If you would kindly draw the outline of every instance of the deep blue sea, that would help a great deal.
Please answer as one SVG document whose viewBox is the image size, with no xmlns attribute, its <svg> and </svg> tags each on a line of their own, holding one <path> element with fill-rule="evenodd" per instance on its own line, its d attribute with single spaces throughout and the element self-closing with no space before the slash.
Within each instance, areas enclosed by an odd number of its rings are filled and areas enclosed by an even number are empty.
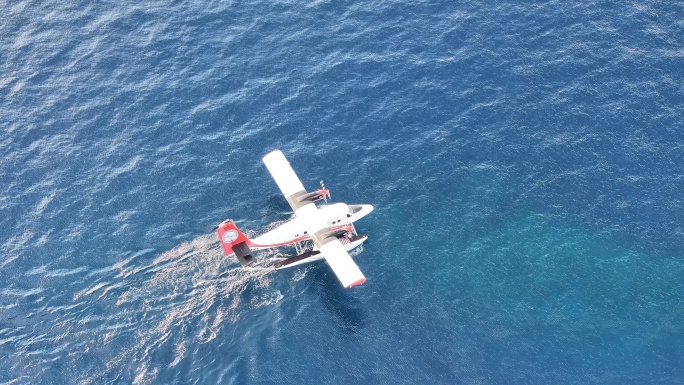
<svg viewBox="0 0 684 385">
<path fill-rule="evenodd" d="M 0 1 L 0 384 L 684 384 L 684 3 L 676 1 L 247 1 Z M 245 269 L 223 254 L 213 227 L 229 217 L 252 236 L 291 217 L 288 205 L 260 160 L 270 150 L 282 149 L 309 191 L 323 178 L 335 202 L 373 204 L 376 210 L 355 225 L 371 237 L 355 260 L 369 280 L 362 286 L 344 290 L 324 262 L 274 273 L 267 267 L 288 251 L 262 253 L 257 268 Z"/>
</svg>

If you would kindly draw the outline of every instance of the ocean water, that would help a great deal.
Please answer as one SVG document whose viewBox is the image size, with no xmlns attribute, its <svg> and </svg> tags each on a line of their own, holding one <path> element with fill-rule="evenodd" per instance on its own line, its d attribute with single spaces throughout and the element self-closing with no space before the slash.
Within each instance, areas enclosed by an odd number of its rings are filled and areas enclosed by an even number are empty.
<svg viewBox="0 0 684 385">
<path fill-rule="evenodd" d="M 0 357 L 1 384 L 684 384 L 684 4 L 674 1 L 573 2 L 377 1 L 171 1 L 117 2 L 0 0 Z M 289 209 L 260 159 L 276 147 L 284 151 L 306 187 L 313 190 L 323 178 L 335 202 L 370 203 L 377 209 L 356 226 L 371 237 L 355 260 L 369 280 L 360 287 L 343 290 L 324 262 L 274 273 L 268 268 L 282 253 L 263 253 L 256 269 L 242 269 L 235 260 L 224 257 L 213 229 L 223 219 L 232 218 L 252 236 L 290 217 Z"/>
</svg>

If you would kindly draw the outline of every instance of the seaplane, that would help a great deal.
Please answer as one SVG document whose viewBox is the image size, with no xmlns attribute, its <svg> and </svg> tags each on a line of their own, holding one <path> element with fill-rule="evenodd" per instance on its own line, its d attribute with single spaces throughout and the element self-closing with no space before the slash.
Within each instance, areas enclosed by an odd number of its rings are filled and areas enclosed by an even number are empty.
<svg viewBox="0 0 684 385">
<path fill-rule="evenodd" d="M 255 261 L 254 251 L 289 246 L 294 246 L 297 254 L 276 263 L 273 267 L 278 270 L 324 259 L 345 288 L 363 284 L 367 280 L 349 253 L 368 239 L 367 235 L 357 233 L 353 223 L 372 212 L 374 206 L 367 204 L 349 204 L 341 203 L 329 204 L 330 193 L 321 180 L 321 188 L 313 192 L 307 192 L 288 161 L 280 150 L 275 150 L 263 156 L 263 162 L 285 198 L 294 212 L 292 219 L 253 239 L 248 238 L 236 225 L 232 219 L 224 220 L 217 228 L 217 234 L 227 257 L 235 256 L 242 266 L 247 267 Z"/>
</svg>

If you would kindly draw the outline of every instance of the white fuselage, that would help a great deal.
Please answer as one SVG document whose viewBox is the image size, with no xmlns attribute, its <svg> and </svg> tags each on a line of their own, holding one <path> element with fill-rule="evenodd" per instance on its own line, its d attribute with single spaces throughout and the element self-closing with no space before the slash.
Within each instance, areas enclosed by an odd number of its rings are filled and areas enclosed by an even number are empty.
<svg viewBox="0 0 684 385">
<path fill-rule="evenodd" d="M 262 249 L 283 246 L 310 239 L 310 237 L 307 233 L 307 224 L 295 217 L 291 220 L 279 226 L 256 238 L 251 240 L 253 244 L 253 249 Z M 348 226 L 367 215 L 373 210 L 373 206 L 365 204 L 359 205 L 348 205 L 344 203 L 336 203 L 329 205 L 322 205 L 318 208 L 323 216 L 327 221 L 327 226 L 333 229 Z"/>
</svg>

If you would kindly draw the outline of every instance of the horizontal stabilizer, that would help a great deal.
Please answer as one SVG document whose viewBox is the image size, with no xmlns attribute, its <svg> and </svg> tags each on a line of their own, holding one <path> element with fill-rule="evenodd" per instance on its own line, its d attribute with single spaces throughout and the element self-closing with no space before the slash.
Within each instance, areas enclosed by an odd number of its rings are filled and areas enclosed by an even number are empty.
<svg viewBox="0 0 684 385">
<path fill-rule="evenodd" d="M 251 242 L 244 233 L 242 233 L 232 220 L 226 220 L 218 226 L 217 233 L 220 241 L 227 256 L 230 256 L 234 254 L 243 267 L 251 264 L 254 260 L 250 246 Z"/>
</svg>

